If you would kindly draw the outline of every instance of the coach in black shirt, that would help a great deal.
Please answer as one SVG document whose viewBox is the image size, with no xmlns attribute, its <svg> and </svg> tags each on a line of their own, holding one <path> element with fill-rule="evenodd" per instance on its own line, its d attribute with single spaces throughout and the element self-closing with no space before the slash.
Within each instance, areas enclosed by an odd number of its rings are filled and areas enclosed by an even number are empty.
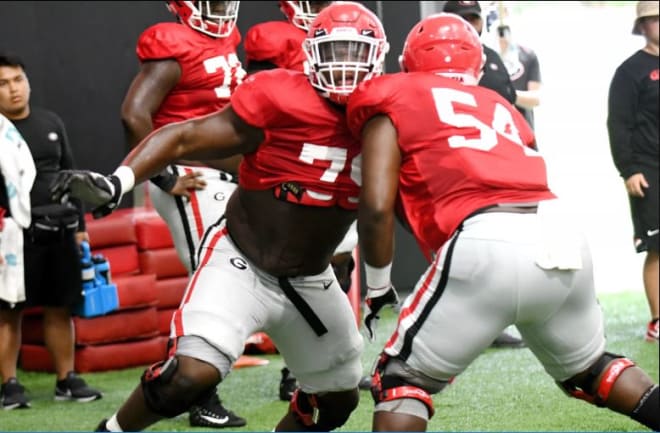
<svg viewBox="0 0 660 433">
<path fill-rule="evenodd" d="M 659 29 L 658 14 L 659 6 L 657 1 L 639 1 L 637 5 L 637 18 L 634 23 L 633 34 L 644 35 L 646 42 L 645 46 L 627 59 L 618 67 L 610 84 L 607 125 L 612 155 L 616 167 L 624 181 L 629 198 L 634 230 L 634 242 L 637 252 L 647 252 L 643 268 L 643 279 L 652 320 L 647 325 L 646 341 L 658 343 L 659 291 L 659 180 L 659 53 Z"/>
<path fill-rule="evenodd" d="M 26 301 L 13 305 L 0 300 L 0 335 L 4 341 L 0 346 L 0 374 L 2 378 L 1 399 L 3 409 L 13 409 L 19 407 L 29 407 L 29 402 L 16 376 L 16 365 L 20 343 L 20 332 L 23 307 L 28 306 L 43 306 L 44 321 L 44 340 L 52 356 L 57 377 L 54 390 L 55 400 L 93 401 L 101 397 L 101 393 L 89 387 L 74 371 L 74 329 L 71 317 L 73 307 L 81 298 L 82 285 L 79 246 L 83 240 L 87 240 L 82 209 L 51 202 L 48 186 L 60 170 L 74 168 L 66 131 L 60 118 L 50 111 L 29 107 L 30 87 L 23 63 L 17 57 L 0 54 L 0 112 L 12 121 L 27 143 L 36 166 L 36 177 L 30 194 L 32 224 L 24 233 L 24 266 Z"/>
<path fill-rule="evenodd" d="M 478 84 L 495 91 L 511 103 L 515 105 L 516 97 L 516 92 L 507 70 L 499 54 L 488 46 L 482 44 L 486 59 L 482 77 Z M 471 24 L 480 36 L 483 29 L 483 20 L 481 14 L 481 8 L 478 1 L 447 1 L 443 8 L 443 12 L 452 13 L 460 16 Z"/>
</svg>

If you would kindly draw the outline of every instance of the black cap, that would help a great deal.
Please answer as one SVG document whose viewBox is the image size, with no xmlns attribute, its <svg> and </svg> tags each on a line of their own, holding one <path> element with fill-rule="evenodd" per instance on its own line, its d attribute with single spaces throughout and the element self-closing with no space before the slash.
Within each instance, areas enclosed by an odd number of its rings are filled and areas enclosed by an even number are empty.
<svg viewBox="0 0 660 433">
<path fill-rule="evenodd" d="M 456 14 L 462 17 L 473 15 L 481 17 L 481 8 L 478 1 L 446 1 L 446 2 L 443 8 L 443 12 L 452 13 Z"/>
</svg>

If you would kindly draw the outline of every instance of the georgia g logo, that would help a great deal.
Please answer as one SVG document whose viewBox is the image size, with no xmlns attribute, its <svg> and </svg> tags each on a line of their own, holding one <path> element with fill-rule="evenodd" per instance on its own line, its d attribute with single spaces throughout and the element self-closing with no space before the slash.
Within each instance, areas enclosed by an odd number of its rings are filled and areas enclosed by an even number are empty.
<svg viewBox="0 0 660 433">
<path fill-rule="evenodd" d="M 242 270 L 248 269 L 247 268 L 247 263 L 243 258 L 239 257 L 234 257 L 230 259 L 230 263 L 236 268 Z"/>
</svg>

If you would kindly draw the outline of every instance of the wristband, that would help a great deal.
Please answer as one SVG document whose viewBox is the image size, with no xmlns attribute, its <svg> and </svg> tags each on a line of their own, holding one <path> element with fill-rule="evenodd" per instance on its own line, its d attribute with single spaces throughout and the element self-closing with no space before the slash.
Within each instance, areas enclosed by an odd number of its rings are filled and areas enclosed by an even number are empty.
<svg viewBox="0 0 660 433">
<path fill-rule="evenodd" d="M 135 176 L 133 171 L 130 167 L 125 165 L 121 165 L 114 171 L 113 175 L 117 177 L 119 181 L 121 189 L 119 196 L 123 196 L 127 192 L 133 189 L 135 182 Z"/>
<path fill-rule="evenodd" d="M 154 177 L 150 178 L 150 181 L 160 189 L 168 194 L 173 189 L 176 184 L 178 177 L 177 175 L 171 173 L 166 169 Z"/>
<path fill-rule="evenodd" d="M 388 265 L 379 268 L 370 266 L 365 262 L 365 278 L 367 286 L 370 290 L 376 289 L 389 288 L 391 281 L 391 272 L 392 264 L 391 261 Z"/>
</svg>

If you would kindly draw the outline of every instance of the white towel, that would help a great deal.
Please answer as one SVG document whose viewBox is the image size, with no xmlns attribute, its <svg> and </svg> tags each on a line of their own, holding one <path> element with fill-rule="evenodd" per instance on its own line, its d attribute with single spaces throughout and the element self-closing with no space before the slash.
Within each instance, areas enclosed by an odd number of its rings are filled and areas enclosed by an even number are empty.
<svg viewBox="0 0 660 433">
<path fill-rule="evenodd" d="M 24 263 L 23 262 L 23 229 L 11 218 L 4 218 L 4 227 L 0 235 L 0 255 L 3 259 L 0 265 L 0 299 L 12 304 L 25 301 Z"/>
<path fill-rule="evenodd" d="M 18 225 L 24 228 L 29 227 L 31 220 L 30 192 L 36 175 L 36 169 L 29 148 L 15 126 L 5 117 L 0 114 L 0 170 L 4 178 L 5 185 L 0 186 L 6 188 L 11 215 Z"/>
<path fill-rule="evenodd" d="M 0 233 L 0 255 L 3 259 L 0 265 L 0 298 L 11 304 L 17 303 L 25 300 L 25 290 L 23 252 L 23 228 L 29 227 L 31 220 L 31 212 L 30 193 L 36 174 L 36 169 L 29 148 L 13 124 L 5 117 L 0 114 L 0 170 L 4 179 L 4 185 L 0 184 L 0 188 L 6 188 L 11 216 L 3 219 L 3 229 Z"/>
<path fill-rule="evenodd" d="M 582 268 L 582 260 L 581 251 L 584 237 L 579 230 L 576 218 L 571 218 L 571 213 L 564 208 L 559 200 L 548 200 L 539 203 L 538 214 L 540 222 L 541 240 L 535 262 L 541 269 L 578 270 Z"/>
</svg>

